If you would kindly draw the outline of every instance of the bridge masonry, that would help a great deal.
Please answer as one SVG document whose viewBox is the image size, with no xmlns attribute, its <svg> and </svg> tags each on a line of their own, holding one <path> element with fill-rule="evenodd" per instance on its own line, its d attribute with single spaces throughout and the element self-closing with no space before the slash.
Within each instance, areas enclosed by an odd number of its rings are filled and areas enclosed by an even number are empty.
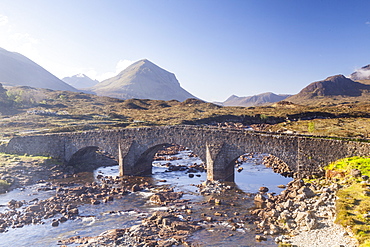
<svg viewBox="0 0 370 247">
<path fill-rule="evenodd" d="M 321 174 L 323 166 L 338 159 L 353 156 L 368 156 L 370 152 L 370 143 L 344 140 L 323 139 L 292 135 L 284 135 L 273 133 L 259 133 L 251 131 L 191 126 L 168 126 L 164 127 L 131 128 L 123 129 L 93 131 L 16 137 L 12 139 L 7 145 L 0 146 L 0 152 L 37 155 L 47 155 L 69 162 L 78 151 L 87 148 L 95 147 L 104 150 L 114 156 L 120 163 L 120 175 L 137 175 L 150 173 L 154 154 L 159 150 L 173 143 L 182 145 L 192 150 L 207 165 L 207 179 L 232 181 L 234 177 L 234 162 L 240 155 L 253 152 L 272 154 L 285 162 L 298 177 L 304 177 Z"/>
</svg>

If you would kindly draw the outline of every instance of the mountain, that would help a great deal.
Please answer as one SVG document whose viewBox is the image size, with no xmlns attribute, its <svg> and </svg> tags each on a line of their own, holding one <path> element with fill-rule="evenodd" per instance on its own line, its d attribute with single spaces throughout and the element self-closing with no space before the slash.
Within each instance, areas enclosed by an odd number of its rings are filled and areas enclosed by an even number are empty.
<svg viewBox="0 0 370 247">
<path fill-rule="evenodd" d="M 4 49 L 0 48 L 0 82 L 5 85 L 12 86 L 28 86 L 38 88 L 45 88 L 54 90 L 58 90 L 73 91 L 79 91 L 73 87 L 62 81 L 40 66 L 31 60 L 24 56 L 18 53 L 8 51 Z"/>
<path fill-rule="evenodd" d="M 353 80 L 370 80 L 370 64 L 369 64 L 357 70 L 348 77 Z"/>
<path fill-rule="evenodd" d="M 245 107 L 258 106 L 265 105 L 277 102 L 285 99 L 292 95 L 280 94 L 278 95 L 271 92 L 266 92 L 268 93 L 264 93 L 257 95 L 244 97 L 240 97 L 233 95 L 231 96 L 225 101 L 223 103 L 224 106 L 241 106 Z"/>
<path fill-rule="evenodd" d="M 95 80 L 94 80 L 90 78 L 84 74 L 79 74 L 69 77 L 65 77 L 61 80 L 78 89 L 80 89 L 92 87 L 99 83 L 99 81 Z"/>
<path fill-rule="evenodd" d="M 336 100 L 340 100 L 345 98 L 354 97 L 358 100 L 362 99 L 358 97 L 367 96 L 370 91 L 370 85 L 366 85 L 362 83 L 356 82 L 342 75 L 336 75 L 326 78 L 325 80 L 314 82 L 310 84 L 304 88 L 297 94 L 287 98 L 286 100 L 295 103 L 317 103 L 323 100 L 331 101 Z"/>
<path fill-rule="evenodd" d="M 181 87 L 174 74 L 163 69 L 146 59 L 143 59 L 131 65 L 114 77 L 103 81 L 88 89 L 100 96 L 106 96 L 124 99 L 138 98 L 139 99 L 176 100 L 183 101 L 189 98 L 195 98 L 194 96 Z"/>
</svg>

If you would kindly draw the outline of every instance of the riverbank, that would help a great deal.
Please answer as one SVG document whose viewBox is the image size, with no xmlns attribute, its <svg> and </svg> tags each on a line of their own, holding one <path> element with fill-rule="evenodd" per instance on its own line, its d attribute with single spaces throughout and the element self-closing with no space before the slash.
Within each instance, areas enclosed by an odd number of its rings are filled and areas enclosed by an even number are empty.
<svg viewBox="0 0 370 247">
<path fill-rule="evenodd" d="M 40 156 L 16 155 L 0 153 L 0 181 L 3 181 L 0 184 L 0 193 L 4 193 L 13 189 L 20 188 L 53 178 L 59 178 L 65 175 L 65 172 L 61 163 L 48 157 Z"/>
</svg>

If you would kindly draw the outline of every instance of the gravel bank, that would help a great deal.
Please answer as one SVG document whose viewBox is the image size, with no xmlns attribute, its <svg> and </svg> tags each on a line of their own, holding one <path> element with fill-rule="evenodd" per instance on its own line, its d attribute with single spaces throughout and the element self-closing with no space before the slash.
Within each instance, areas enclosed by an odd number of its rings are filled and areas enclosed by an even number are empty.
<svg viewBox="0 0 370 247">
<path fill-rule="evenodd" d="M 316 229 L 309 231 L 304 231 L 300 232 L 295 237 L 287 238 L 288 242 L 294 245 L 301 247 L 337 247 L 341 246 L 346 247 L 354 247 L 358 246 L 357 241 L 348 234 L 344 227 L 334 223 L 332 220 L 324 220 L 321 222 L 324 226 L 322 228 Z"/>
</svg>

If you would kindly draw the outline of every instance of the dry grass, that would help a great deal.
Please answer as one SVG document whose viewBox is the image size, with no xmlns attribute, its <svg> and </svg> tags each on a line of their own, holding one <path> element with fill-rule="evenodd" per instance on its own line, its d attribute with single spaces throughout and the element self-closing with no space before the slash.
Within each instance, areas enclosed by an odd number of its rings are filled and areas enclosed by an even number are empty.
<svg viewBox="0 0 370 247">
<path fill-rule="evenodd" d="M 305 134 L 309 134 L 321 136 L 347 137 L 358 138 L 370 138 L 370 118 L 359 118 L 345 118 L 323 119 L 304 120 L 291 122 L 287 122 L 281 123 L 276 125 L 271 128 L 274 131 L 292 130 L 299 133 Z"/>
<path fill-rule="evenodd" d="M 275 104 L 275 106 L 253 107 L 222 107 L 209 103 L 190 99 L 185 102 L 135 99 L 123 100 L 86 94 L 42 89 L 34 89 L 26 87 L 7 88 L 14 105 L 0 108 L 0 125 L 1 129 L 0 139 L 8 139 L 15 135 L 20 135 L 32 133 L 40 133 L 70 131 L 79 131 L 104 128 L 136 127 L 143 126 L 189 124 L 209 124 L 228 121 L 241 122 L 245 124 L 266 123 L 270 124 L 264 130 L 279 131 L 291 130 L 304 134 L 327 135 L 347 137 L 367 137 L 369 129 L 370 103 L 341 103 L 336 105 L 312 106 L 307 106 L 292 104 Z"/>
</svg>

